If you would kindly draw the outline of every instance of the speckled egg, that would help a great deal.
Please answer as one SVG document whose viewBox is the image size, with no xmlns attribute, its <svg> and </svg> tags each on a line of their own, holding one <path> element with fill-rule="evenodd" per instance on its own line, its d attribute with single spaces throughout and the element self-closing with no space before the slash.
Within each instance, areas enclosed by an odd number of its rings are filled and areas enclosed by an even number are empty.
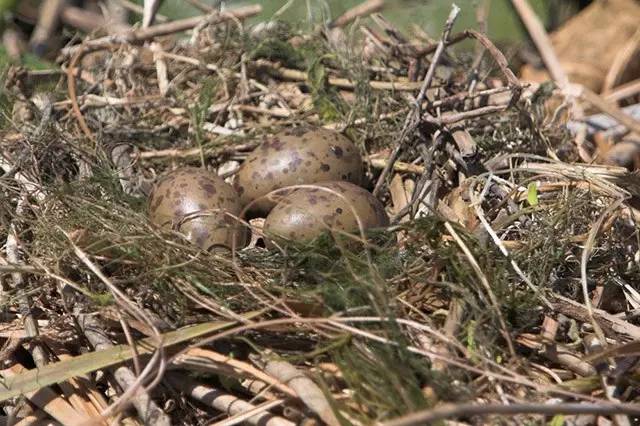
<svg viewBox="0 0 640 426">
<path fill-rule="evenodd" d="M 225 211 L 235 216 L 239 216 L 242 208 L 237 192 L 221 178 L 215 174 L 203 169 L 186 167 L 177 169 L 167 174 L 158 180 L 149 196 L 148 212 L 150 219 L 154 224 L 181 232 L 189 241 L 206 250 L 221 246 L 231 248 L 235 229 L 236 241 L 236 248 L 242 248 L 246 243 L 246 228 L 231 217 L 223 213 Z"/>
<path fill-rule="evenodd" d="M 309 242 L 327 230 L 346 232 L 359 235 L 359 228 L 353 208 L 362 222 L 364 230 L 387 226 L 389 219 L 382 204 L 370 193 L 363 188 L 347 182 L 324 182 L 316 185 L 331 191 L 319 188 L 305 188 L 299 189 L 283 198 L 272 210 L 266 219 L 263 229 L 268 238 L 290 240 L 296 242 Z"/>
<path fill-rule="evenodd" d="M 363 167 L 362 158 L 356 146 L 346 137 L 336 131 L 315 127 L 303 126 L 280 132 L 268 138 L 250 154 L 242 165 L 236 177 L 235 186 L 244 205 L 254 200 L 258 200 L 249 210 L 254 214 L 266 214 L 277 203 L 266 198 L 259 199 L 274 190 L 294 185 L 333 181 L 347 181 L 360 186 L 363 182 Z"/>
</svg>

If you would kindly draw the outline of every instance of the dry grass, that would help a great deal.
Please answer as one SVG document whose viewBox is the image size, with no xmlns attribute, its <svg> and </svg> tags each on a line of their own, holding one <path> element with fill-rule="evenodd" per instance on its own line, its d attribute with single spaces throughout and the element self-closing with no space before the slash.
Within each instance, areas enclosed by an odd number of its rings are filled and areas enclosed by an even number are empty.
<svg viewBox="0 0 640 426">
<path fill-rule="evenodd" d="M 315 417 L 328 424 L 413 424 L 447 417 L 474 424 L 477 414 L 509 414 L 520 424 L 559 414 L 638 415 L 638 369 L 609 359 L 593 365 L 583 360 L 585 354 L 637 339 L 640 277 L 635 203 L 639 177 L 620 169 L 563 162 L 578 158 L 563 124 L 544 115 L 544 87 L 535 93 L 525 90 L 496 64 L 497 48 L 480 61 L 481 73 L 468 73 L 473 58 L 455 48 L 439 49 L 389 31 L 363 37 L 357 27 L 302 33 L 281 25 L 257 35 L 237 20 L 199 27 L 190 39 L 158 38 L 155 45 L 113 41 L 97 49 L 60 57 L 64 70 L 78 63 L 77 72 L 36 74 L 14 68 L 7 70 L 0 180 L 0 270 L 3 314 L 3 367 L 43 368 L 52 375 L 47 385 L 5 370 L 4 408 L 20 417 L 45 415 L 37 394 L 47 388 L 80 417 L 166 421 L 194 424 L 242 420 L 287 425 Z M 367 173 L 371 190 L 395 147 L 398 161 L 419 166 L 420 175 L 392 165 L 379 194 L 392 216 L 403 210 L 390 228 L 380 231 L 377 245 L 344 251 L 327 234 L 311 244 L 282 252 L 253 247 L 233 252 L 202 252 L 174 233 L 158 230 L 147 221 L 145 198 L 156 176 L 176 166 L 193 165 L 231 173 L 262 136 L 303 121 L 343 130 L 372 160 Z M 431 63 L 435 72 L 419 110 L 410 101 Z M 390 182 L 399 178 L 411 204 L 402 205 Z M 468 91 L 489 91 L 489 109 Z M 53 385 L 76 375 L 80 386 Z M 150 390 L 155 406 L 139 403 Z M 444 404 L 471 403 L 464 412 Z M 551 397 L 566 405 L 547 405 Z M 127 354 L 113 360 L 120 347 Z M 243 410 L 230 408 L 240 399 Z"/>
</svg>

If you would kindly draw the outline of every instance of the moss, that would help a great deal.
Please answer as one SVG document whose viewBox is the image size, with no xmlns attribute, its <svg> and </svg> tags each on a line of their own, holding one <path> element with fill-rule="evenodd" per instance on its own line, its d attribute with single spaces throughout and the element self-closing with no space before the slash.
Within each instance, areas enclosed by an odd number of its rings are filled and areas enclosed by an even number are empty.
<svg viewBox="0 0 640 426">
<path fill-rule="evenodd" d="M 112 294 L 110 293 L 94 293 L 92 296 L 91 301 L 97 305 L 97 306 L 102 307 L 113 305 L 115 301 Z"/>
<path fill-rule="evenodd" d="M 5 48 L 0 45 L 0 69 L 8 67 L 10 65 L 19 65 L 31 70 L 43 70 L 55 68 L 54 64 L 39 57 L 33 54 L 28 52 L 23 54 L 18 60 L 14 60 L 10 58 Z"/>
<path fill-rule="evenodd" d="M 336 88 L 328 84 L 329 77 L 322 62 L 322 57 L 311 64 L 308 71 L 314 106 L 321 119 L 325 122 L 331 122 L 340 121 L 349 108 L 346 104 L 339 96 Z"/>
<path fill-rule="evenodd" d="M 298 50 L 285 40 L 272 38 L 260 42 L 253 50 L 252 55 L 253 59 L 265 59 L 279 62 L 284 66 L 288 68 L 293 68 L 297 69 L 304 68 L 306 63 L 305 56 Z"/>
<path fill-rule="evenodd" d="M 428 407 L 427 402 L 421 390 L 421 385 L 427 382 L 428 374 L 424 365 L 419 366 L 417 358 L 412 361 L 412 356 L 401 348 L 374 343 L 354 343 L 333 352 L 331 358 L 340 369 L 347 385 L 354 391 L 349 401 L 353 404 L 336 403 L 340 408 L 362 420 L 373 419 L 381 420 Z"/>
<path fill-rule="evenodd" d="M 360 244 L 341 247 L 326 233 L 309 243 L 296 246 L 288 246 L 286 261 L 286 275 L 298 295 L 306 299 L 311 300 L 319 297 L 330 312 L 336 312 L 351 308 L 359 308 L 371 304 L 372 298 L 383 304 L 384 300 L 392 297 L 393 290 L 384 284 L 385 279 L 399 273 L 401 266 L 397 251 L 390 245 L 371 250 L 371 265 L 363 248 Z M 289 291 L 285 286 L 281 291 Z"/>
</svg>

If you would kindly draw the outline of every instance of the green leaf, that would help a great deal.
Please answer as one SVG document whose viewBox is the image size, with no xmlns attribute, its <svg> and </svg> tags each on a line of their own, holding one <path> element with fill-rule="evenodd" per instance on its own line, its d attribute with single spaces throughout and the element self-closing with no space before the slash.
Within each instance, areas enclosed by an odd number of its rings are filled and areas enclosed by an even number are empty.
<svg viewBox="0 0 640 426">
<path fill-rule="evenodd" d="M 466 336 L 467 348 L 474 359 L 476 356 L 477 346 L 476 344 L 475 335 L 477 324 L 475 320 L 471 320 L 466 328 Z"/>
<path fill-rule="evenodd" d="M 132 359 L 134 355 L 133 349 L 127 345 L 117 345 L 106 350 L 88 353 L 69 359 L 49 364 L 43 367 L 30 370 L 11 376 L 4 376 L 4 380 L 0 381 L 0 401 L 38 390 L 43 387 L 63 382 L 71 378 L 89 373 L 98 370 L 112 367 Z M 178 330 L 172 331 L 162 335 L 164 347 L 181 343 L 219 331 L 237 324 L 236 322 L 230 322 L 215 321 L 186 327 Z M 137 342 L 137 351 L 139 355 L 150 354 L 156 349 L 153 338 L 146 338 Z M 245 319 L 257 316 L 259 312 L 252 312 L 244 315 Z"/>
<path fill-rule="evenodd" d="M 325 67 L 322 63 L 322 59 L 331 58 L 331 55 L 324 55 L 313 62 L 308 70 L 309 82 L 310 83 L 313 102 L 317 112 L 321 118 L 323 122 L 330 122 L 339 120 L 341 115 L 341 102 L 339 97 L 335 88 L 329 85 L 328 80 L 329 77 Z"/>
<path fill-rule="evenodd" d="M 564 415 L 560 414 L 557 415 L 556 414 L 548 424 L 550 426 L 563 426 L 564 424 Z"/>
<path fill-rule="evenodd" d="M 530 206 L 537 206 L 538 204 L 538 198 L 537 185 L 535 182 L 531 182 L 528 186 L 527 200 Z"/>
<path fill-rule="evenodd" d="M 569 390 L 569 391 L 584 394 L 588 394 L 601 387 L 600 376 L 595 376 L 582 377 L 575 379 L 566 381 L 559 384 L 561 388 Z"/>
<path fill-rule="evenodd" d="M 320 61 L 321 60 L 317 60 L 310 66 L 308 74 L 311 85 L 313 90 L 318 91 L 324 91 L 327 87 L 326 76 L 326 69 Z"/>
</svg>

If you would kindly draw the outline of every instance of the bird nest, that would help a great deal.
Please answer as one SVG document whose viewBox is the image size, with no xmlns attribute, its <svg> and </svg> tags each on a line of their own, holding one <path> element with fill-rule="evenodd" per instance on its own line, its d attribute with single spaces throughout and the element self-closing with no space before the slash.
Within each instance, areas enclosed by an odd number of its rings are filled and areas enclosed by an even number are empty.
<svg viewBox="0 0 640 426">
<path fill-rule="evenodd" d="M 17 418 L 53 418 L 63 424 L 78 424 L 79 419 L 156 424 L 202 424 L 211 422 L 283 425 L 319 421 L 329 424 L 411 424 L 446 418 L 473 423 L 475 415 L 511 414 L 521 423 L 538 415 L 638 413 L 638 371 L 616 359 L 640 339 L 638 236 L 633 199 L 638 193 L 638 178 L 624 169 L 575 163 L 579 157 L 560 110 L 547 110 L 551 88 L 523 86 L 509 69 L 504 55 L 480 32 L 451 33 L 455 9 L 436 43 L 423 34 L 405 35 L 378 15 L 350 26 L 351 16 L 307 32 L 274 21 L 248 28 L 240 10 L 133 30 L 122 36 L 88 37 L 62 49 L 57 70 L 33 70 L 15 67 L 4 69 L 0 194 L 0 282 L 3 294 L 2 405 Z M 202 251 L 175 233 L 154 227 L 146 217 L 146 197 L 158 174 L 185 165 L 208 168 L 230 180 L 261 137 L 302 123 L 336 129 L 356 143 L 365 158 L 368 187 L 384 204 L 392 220 L 378 243 L 346 250 L 326 234 L 310 244 L 281 252 L 254 245 L 232 252 Z M 458 49 L 462 40 L 473 40 L 477 50 Z"/>
</svg>

